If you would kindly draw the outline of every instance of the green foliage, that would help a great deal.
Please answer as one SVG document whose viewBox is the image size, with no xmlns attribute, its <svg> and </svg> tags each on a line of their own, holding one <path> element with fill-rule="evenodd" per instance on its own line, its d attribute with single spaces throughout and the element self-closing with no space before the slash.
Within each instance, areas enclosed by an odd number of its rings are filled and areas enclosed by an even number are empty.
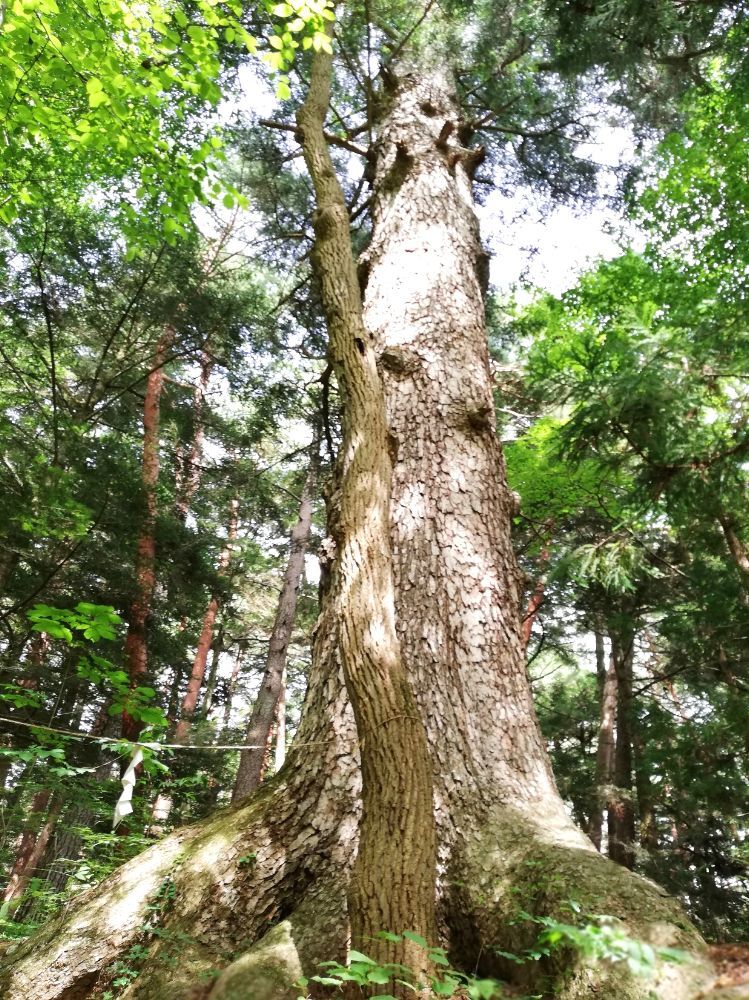
<svg viewBox="0 0 749 1000">
<path fill-rule="evenodd" d="M 503 995 L 501 984 L 494 979 L 484 979 L 465 974 L 452 968 L 443 948 L 429 946 L 425 939 L 414 932 L 406 931 L 401 934 L 382 931 L 378 936 L 385 940 L 398 943 L 406 938 L 424 949 L 429 964 L 438 967 L 438 973 L 431 978 L 427 987 L 419 982 L 411 969 L 398 963 L 380 964 L 367 955 L 352 949 L 349 953 L 347 965 L 332 961 L 320 963 L 321 974 L 299 979 L 295 985 L 305 991 L 310 982 L 336 990 L 345 990 L 348 984 L 354 984 L 363 989 L 391 985 L 405 986 L 418 995 L 428 988 L 432 997 L 452 997 L 457 990 L 473 1000 L 489 1000 Z M 378 991 L 377 995 L 387 998 L 392 996 Z"/>
<path fill-rule="evenodd" d="M 223 186 L 216 183 L 216 167 L 225 157 L 214 111 L 222 99 L 226 65 L 235 63 L 241 52 L 255 54 L 259 40 L 245 28 L 242 5 L 234 0 L 221 3 L 199 0 L 188 9 L 155 0 L 136 5 L 126 0 L 59 0 L 16 0 L 3 10 L 0 58 L 0 101 L 4 110 L 4 141 L 0 161 L 6 184 L 0 207 L 0 220 L 8 224 L 26 209 L 84 194 L 93 183 L 117 192 L 120 219 L 132 238 L 144 239 L 144 219 L 150 219 L 155 233 L 171 244 L 191 230 L 190 206 L 196 199 L 207 203 Z M 332 15 L 325 0 L 296 0 L 292 3 L 268 4 L 272 17 L 285 19 L 279 34 L 271 34 L 265 59 L 274 70 L 287 70 L 297 47 L 324 44 L 323 25 Z M 243 196 L 230 184 L 224 201 L 245 204 Z M 286 76 L 278 83 L 280 96 L 289 96 Z"/>
<path fill-rule="evenodd" d="M 85 652 L 77 662 L 77 675 L 112 696 L 108 711 L 110 716 L 117 716 L 125 712 L 155 731 L 166 728 L 167 721 L 162 709 L 151 704 L 156 695 L 155 689 L 144 685 L 132 686 L 127 673 L 115 666 L 111 661 L 87 648 L 85 644 L 118 638 L 114 627 L 121 624 L 121 620 L 112 607 L 79 602 L 72 611 L 39 604 L 27 612 L 33 629 L 54 639 L 61 639 L 72 648 L 84 648 Z"/>
</svg>

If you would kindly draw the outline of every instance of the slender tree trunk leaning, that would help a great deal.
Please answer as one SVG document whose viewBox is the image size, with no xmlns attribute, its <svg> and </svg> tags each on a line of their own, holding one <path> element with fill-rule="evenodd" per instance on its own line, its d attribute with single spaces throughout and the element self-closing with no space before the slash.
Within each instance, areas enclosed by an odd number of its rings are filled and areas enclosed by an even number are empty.
<svg viewBox="0 0 749 1000">
<path fill-rule="evenodd" d="M 155 351 L 152 368 L 147 380 L 143 416 L 142 480 L 143 512 L 137 546 L 135 576 L 135 596 L 130 608 L 124 654 L 131 687 L 135 688 L 144 683 L 148 672 L 147 629 L 155 586 L 155 533 L 157 513 L 157 490 L 159 471 L 159 437 L 161 396 L 165 377 L 164 366 L 176 333 L 175 328 L 168 324 L 164 329 Z M 122 735 L 124 739 L 136 741 L 143 727 L 141 722 L 124 711 L 122 718 Z"/>
<path fill-rule="evenodd" d="M 311 527 L 313 497 L 315 486 L 315 461 L 313 457 L 304 484 L 297 521 L 291 531 L 289 553 L 278 601 L 278 606 L 270 638 L 264 673 L 253 707 L 247 729 L 245 741 L 252 749 L 242 751 L 232 797 L 232 802 L 240 802 L 255 791 L 261 780 L 268 741 L 282 692 L 287 653 L 295 621 L 297 599 Z"/>
<path fill-rule="evenodd" d="M 332 55 L 321 50 L 313 56 L 310 88 L 297 119 L 303 154 L 315 193 L 315 259 L 329 335 L 329 354 L 345 401 L 339 459 L 339 493 L 333 533 L 337 556 L 332 568 L 331 598 L 335 606 L 343 671 L 356 722 L 361 761 L 363 806 L 358 849 L 349 884 L 349 913 L 353 946 L 368 950 L 376 960 L 399 962 L 414 969 L 420 978 L 429 969 L 425 953 L 410 940 L 388 941 L 375 937 L 380 931 L 410 929 L 428 940 L 435 940 L 435 829 L 432 808 L 432 770 L 423 723 L 413 697 L 396 628 L 392 549 L 390 545 L 390 502 L 393 473 L 385 402 L 377 362 L 373 332 L 364 326 L 359 283 L 350 240 L 348 212 L 323 131 L 331 93 Z M 407 987 L 393 985 L 394 996 L 408 996 Z"/>
<path fill-rule="evenodd" d="M 600 709 L 600 718 L 596 756 L 595 783 L 596 805 L 590 821 L 589 835 L 597 850 L 601 851 L 603 820 L 603 811 L 609 807 L 611 795 L 611 788 L 614 778 L 614 763 L 616 739 L 615 732 L 617 708 L 617 673 L 612 650 L 601 686 Z M 596 634 L 597 644 L 603 642 L 602 636 Z"/>
<path fill-rule="evenodd" d="M 632 765 L 633 680 L 632 676 L 634 649 L 634 635 L 630 632 L 624 635 L 611 638 L 612 657 L 616 671 L 617 693 L 616 726 L 616 740 L 613 775 L 613 793 L 608 807 L 609 825 L 608 851 L 611 859 L 629 869 L 634 867 L 635 824 L 632 780 L 633 776 Z"/>
<path fill-rule="evenodd" d="M 53 832 L 64 803 L 64 797 L 61 793 L 53 795 L 47 788 L 36 793 L 33 799 L 28 824 L 21 837 L 18 850 L 8 883 L 3 893 L 0 908 L 0 919 L 6 919 L 20 901 L 43 856 Z M 44 819 L 42 823 L 38 825 L 40 819 Z"/>
<path fill-rule="evenodd" d="M 368 277 L 362 326 L 345 208 L 322 134 L 330 82 L 330 57 L 315 55 L 309 98 L 299 119 L 300 136 L 317 194 L 316 257 L 345 414 L 339 484 L 329 501 L 329 523 L 336 546 L 324 575 L 323 597 L 302 719 L 285 767 L 244 803 L 172 834 L 80 898 L 62 918 L 16 948 L 0 978 L 10 1000 L 91 997 L 112 979 L 107 970 L 136 943 L 146 908 L 168 877 L 175 898 L 127 1000 L 183 1000 L 205 974 L 224 969 L 206 994 L 211 1000 L 251 994 L 281 1000 L 300 973 L 314 974 L 321 959 L 345 959 L 350 923 L 356 948 L 370 953 L 380 945 L 366 934 L 412 928 L 435 940 L 434 831 L 437 837 L 437 927 L 454 963 L 467 970 L 512 975 L 523 990 L 562 1000 L 696 1000 L 709 978 L 699 937 L 678 907 L 652 883 L 601 856 L 571 821 L 557 792 L 532 706 L 521 631 L 521 586 L 509 535 L 515 502 L 507 486 L 495 427 L 482 291 L 487 269 L 473 205 L 471 177 L 482 151 L 472 149 L 451 78 L 427 65 L 392 76 L 374 150 L 373 233 L 361 277 Z M 570 948 L 551 962 L 508 967 L 496 951 L 520 952 L 536 940 L 537 925 L 517 918 L 521 910 L 568 920 L 571 898 L 590 912 L 615 914 L 633 937 L 690 950 L 695 963 L 660 963 L 654 980 L 640 979 L 624 963 L 592 965 Z M 180 935 L 179 963 L 170 962 L 170 933 Z M 383 948 L 377 959 L 400 954 Z M 418 965 L 418 954 L 399 955 Z"/>
<path fill-rule="evenodd" d="M 656 799 L 645 760 L 646 749 L 639 726 L 635 726 L 633 739 L 635 787 L 637 795 L 637 800 L 639 819 L 639 843 L 642 848 L 652 854 L 658 850 L 659 844 L 656 811 Z"/>
<path fill-rule="evenodd" d="M 205 675 L 207 662 L 213 641 L 213 634 L 219 607 L 219 597 L 213 593 L 206 610 L 186 693 L 182 702 L 180 718 L 175 731 L 175 741 L 182 744 L 187 739 Z M 230 564 L 233 548 L 237 533 L 238 509 L 238 500 L 232 499 L 230 507 L 226 544 L 220 556 L 217 574 L 221 577 L 226 575 Z"/>
</svg>

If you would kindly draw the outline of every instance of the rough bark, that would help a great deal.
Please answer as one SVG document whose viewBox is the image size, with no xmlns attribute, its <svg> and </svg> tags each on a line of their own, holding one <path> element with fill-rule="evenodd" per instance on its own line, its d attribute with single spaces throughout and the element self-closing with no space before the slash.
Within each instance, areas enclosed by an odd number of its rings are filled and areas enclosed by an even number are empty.
<svg viewBox="0 0 749 1000">
<path fill-rule="evenodd" d="M 583 892 L 624 917 L 634 933 L 647 937 L 670 928 L 673 940 L 687 941 L 686 923 L 675 905 L 663 902 L 650 884 L 629 874 L 618 875 L 571 823 L 556 789 L 536 721 L 526 674 L 519 611 L 522 590 L 509 535 L 515 499 L 507 488 L 502 453 L 496 434 L 483 299 L 487 269 L 472 200 L 472 175 L 483 151 L 467 148 L 452 81 L 440 69 L 403 73 L 395 89 L 376 144 L 372 242 L 364 263 L 366 325 L 376 341 L 386 394 L 391 450 L 394 460 L 391 522 L 398 631 L 407 671 L 425 722 L 433 762 L 442 923 L 462 967 L 491 969 L 496 945 L 513 952 L 522 936 L 513 911 L 528 875 L 527 863 L 548 866 L 551 886 L 535 902 L 538 912 L 553 912 L 565 899 Z M 574 997 L 596 988 L 596 996 L 644 996 L 648 989 L 611 970 L 569 976 L 569 969 L 554 985 L 555 997 Z M 673 971 L 659 996 L 689 996 L 688 977 Z"/>
<path fill-rule="evenodd" d="M 379 931 L 411 929 L 431 941 L 435 936 L 435 835 L 432 811 L 432 774 L 423 723 L 414 702 L 396 632 L 390 528 L 390 499 L 392 471 L 386 413 L 371 333 L 366 330 L 344 196 L 333 166 L 324 131 L 332 81 L 332 55 L 321 50 L 313 56 L 310 88 L 297 120 L 304 157 L 315 191 L 315 259 L 329 335 L 329 352 L 344 400 L 339 468 L 340 491 L 334 535 L 336 550 L 332 584 L 343 670 L 356 721 L 361 756 L 363 805 L 358 851 L 349 886 L 349 911 L 353 943 L 381 960 L 401 962 L 421 973 L 426 970 L 424 953 L 409 940 L 391 942 L 374 938 Z M 393 985 L 394 993 L 406 996 L 406 987 Z"/>
<path fill-rule="evenodd" d="M 401 657 L 424 724 L 434 772 L 433 804 L 438 836 L 440 926 L 454 962 L 469 970 L 508 972 L 496 951 L 517 951 L 534 942 L 537 927 L 518 919 L 519 910 L 564 917 L 566 901 L 574 897 L 588 912 L 616 914 L 635 937 L 701 952 L 699 939 L 677 906 L 654 885 L 602 857 L 570 821 L 556 790 L 532 708 L 520 626 L 520 581 L 509 538 L 514 499 L 505 485 L 501 449 L 495 435 L 482 298 L 485 263 L 472 202 L 471 173 L 480 154 L 457 142 L 459 114 L 451 81 L 438 71 L 403 74 L 379 129 L 375 166 L 374 229 L 367 267 L 366 323 L 375 343 L 386 394 L 388 427 L 370 419 L 376 382 L 367 330 L 349 340 L 357 315 L 343 205 L 323 143 L 322 121 L 327 103 L 326 58 L 316 60 L 312 102 L 300 124 L 320 203 L 316 221 L 320 275 L 327 294 L 332 358 L 338 366 L 346 416 L 339 515 L 333 518 L 336 558 L 315 639 L 310 684 L 299 733 L 283 770 L 245 804 L 171 836 L 125 867 L 32 942 L 18 947 L 3 980 L 11 1000 L 88 997 L 107 966 L 135 943 L 145 906 L 165 877 L 174 879 L 176 908 L 164 917 L 165 930 L 181 934 L 178 966 L 168 965 L 169 939 L 161 934 L 128 997 L 144 1000 L 185 997 L 201 972 L 230 964 L 235 996 L 273 974 L 280 978 L 268 996 L 284 998 L 297 964 L 309 974 L 316 958 L 341 958 L 346 942 L 345 894 L 359 827 L 358 752 L 365 786 L 364 838 L 379 781 L 388 781 L 396 810 L 409 800 L 398 780 L 414 765 L 413 728 L 371 727 L 367 702 L 345 662 L 355 650 L 368 665 L 370 651 L 354 645 L 373 638 L 365 622 L 381 620 L 384 602 L 373 607 L 359 590 L 365 573 L 351 577 L 353 543 L 364 544 L 374 520 L 352 534 L 351 506 L 377 519 L 379 546 L 387 540 L 389 498 L 396 618 Z M 509 970 L 555 1000 L 695 1000 L 705 980 L 701 965 L 663 966 L 655 982 L 637 979 L 618 965 L 590 968 L 573 953 L 560 952 L 556 962 Z M 382 453 L 394 456 L 390 497 L 382 502 Z M 403 856 L 401 835 L 378 833 L 379 848 Z M 409 739 L 407 750 L 392 760 L 392 748 L 369 734 Z M 356 729 L 339 668 L 341 657 L 353 695 Z M 368 904 L 355 889 L 348 899 L 353 912 Z M 386 889 L 393 859 L 385 855 L 380 884 Z M 369 612 L 353 618 L 341 601 Z M 380 913 L 378 930 L 393 924 L 389 913 Z M 366 378 L 366 392 L 346 376 Z"/>
<path fill-rule="evenodd" d="M 148 672 L 147 631 L 155 585 L 155 533 L 157 513 L 157 488 L 159 472 L 159 436 L 161 396 L 165 378 L 164 365 L 176 333 L 174 327 L 167 325 L 159 339 L 146 385 L 143 419 L 142 467 L 141 472 L 143 511 L 136 552 L 135 595 L 130 608 L 124 654 L 131 687 L 135 688 L 144 683 Z M 124 711 L 122 718 L 122 737 L 129 740 L 137 740 L 143 727 L 141 722 Z"/>
<path fill-rule="evenodd" d="M 634 635 L 630 632 L 622 636 L 611 637 L 612 658 L 615 666 L 617 686 L 616 732 L 612 795 L 608 806 L 609 826 L 608 850 L 610 859 L 630 869 L 634 867 L 635 820 L 632 783 L 633 775 L 632 763 L 633 683 L 632 673 L 634 648 Z"/>
<path fill-rule="evenodd" d="M 615 734 L 617 703 L 617 675 L 613 651 L 601 682 L 600 715 L 596 756 L 595 783 L 595 791 L 596 801 L 594 811 L 590 820 L 589 835 L 597 850 L 601 850 L 603 822 L 603 814 L 608 805 L 611 786 L 614 779 Z M 597 634 L 595 639 L 602 644 L 602 637 Z"/>
<path fill-rule="evenodd" d="M 253 707 L 247 729 L 245 742 L 253 748 L 242 752 L 232 796 L 232 802 L 240 802 L 253 792 L 260 784 L 267 745 L 281 695 L 288 647 L 294 626 L 298 591 L 304 567 L 305 554 L 310 534 L 315 476 L 315 464 L 313 459 L 305 481 L 297 520 L 291 532 L 288 559 L 279 596 L 277 610 L 270 638 L 264 673 Z"/>
<path fill-rule="evenodd" d="M 175 741 L 182 744 L 187 739 L 205 675 L 208 657 L 213 641 L 213 633 L 219 608 L 219 600 L 217 595 L 213 593 L 204 616 L 200 635 L 186 692 L 182 702 L 180 718 L 175 730 Z M 229 522 L 227 532 L 227 542 L 219 558 L 218 573 L 220 577 L 225 576 L 228 571 L 231 559 L 233 544 L 236 539 L 238 510 L 238 501 L 233 499 L 230 505 Z"/>
</svg>

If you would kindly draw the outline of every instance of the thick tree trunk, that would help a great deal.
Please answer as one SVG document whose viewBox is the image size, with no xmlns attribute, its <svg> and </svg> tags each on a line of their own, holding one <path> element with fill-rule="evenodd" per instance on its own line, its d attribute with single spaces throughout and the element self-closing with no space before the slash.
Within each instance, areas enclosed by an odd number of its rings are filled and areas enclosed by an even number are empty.
<svg viewBox="0 0 749 1000">
<path fill-rule="evenodd" d="M 213 640 L 213 632 L 219 608 L 219 601 L 217 595 L 213 593 L 206 610 L 186 693 L 182 702 L 180 719 L 175 729 L 175 741 L 182 744 L 187 738 L 198 701 Z M 219 558 L 218 575 L 225 576 L 229 568 L 234 543 L 237 534 L 238 502 L 235 498 L 230 505 L 229 522 L 227 532 L 227 542 Z"/>
<path fill-rule="evenodd" d="M 506 487 L 501 452 L 495 433 L 482 295 L 486 265 L 472 203 L 471 174 L 480 153 L 467 149 L 451 82 L 440 72 L 405 73 L 391 95 L 376 147 L 373 238 L 367 261 L 366 330 L 358 326 L 345 212 L 322 136 L 330 67 L 324 54 L 316 62 L 310 101 L 299 123 L 317 194 L 318 265 L 327 303 L 332 358 L 338 367 L 346 416 L 340 487 L 331 526 L 338 548 L 315 637 L 309 687 L 300 729 L 284 769 L 239 808 L 172 835 L 118 872 L 15 954 L 3 979 L 10 1000 L 84 998 L 106 982 L 105 969 L 135 943 L 146 906 L 166 878 L 174 882 L 174 909 L 162 917 L 166 931 L 178 936 L 179 962 L 170 964 L 169 933 L 148 941 L 148 961 L 126 996 L 139 1000 L 182 999 L 205 972 L 226 966 L 232 951 L 244 951 L 210 990 L 211 1000 L 232 996 L 293 997 L 287 985 L 322 958 L 341 959 L 348 934 L 345 897 L 359 830 L 359 760 L 364 784 L 363 842 L 348 899 L 355 931 L 411 928 L 427 911 L 434 891 L 427 851 L 417 859 L 433 813 L 437 826 L 439 925 L 454 962 L 471 971 L 502 972 L 497 950 L 517 952 L 534 942 L 537 926 L 519 918 L 520 910 L 563 917 L 570 898 L 592 913 L 614 913 L 634 936 L 700 953 L 701 943 L 679 909 L 655 885 L 604 859 L 572 824 L 556 791 L 526 678 L 520 620 L 521 587 L 509 536 L 514 499 Z M 555 962 L 511 968 L 524 984 L 557 1000 L 695 1000 L 706 979 L 701 964 L 662 966 L 655 981 L 639 980 L 622 965 L 588 966 L 577 954 L 561 950 Z M 422 762 L 418 722 L 388 715 L 422 718 L 433 768 L 433 800 L 422 801 L 428 774 L 409 786 Z M 385 389 L 388 426 L 383 426 L 371 349 L 373 340 Z M 408 705 L 408 687 L 398 674 L 398 648 L 418 709 Z M 387 535 L 391 536 L 394 596 L 389 596 Z M 356 712 L 356 727 L 342 683 L 340 656 Z M 423 870 L 422 896 L 403 896 Z M 374 859 L 381 865 L 378 885 L 366 881 Z M 373 909 L 369 894 L 381 892 L 387 897 Z"/>
<path fill-rule="evenodd" d="M 159 435 L 161 395 L 165 378 L 164 365 L 177 331 L 169 324 L 164 330 L 155 350 L 152 370 L 147 378 L 143 419 L 142 471 L 141 476 L 144 508 L 137 546 L 135 596 L 130 608 L 125 646 L 125 661 L 132 689 L 144 684 L 148 669 L 147 642 L 147 624 L 150 616 L 155 584 L 155 533 L 157 513 L 157 490 L 159 471 Z M 141 722 L 124 711 L 122 718 L 122 737 L 129 740 L 137 740 L 143 727 Z"/>
<path fill-rule="evenodd" d="M 634 709 L 632 692 L 633 682 L 632 674 L 634 650 L 634 637 L 631 631 L 624 635 L 611 638 L 612 657 L 616 671 L 617 693 L 616 726 L 616 740 L 613 775 L 613 794 L 608 807 L 609 825 L 609 858 L 631 870 L 634 866 L 635 824 L 632 779 L 632 718 Z"/>
<path fill-rule="evenodd" d="M 612 649 L 611 655 L 600 685 L 600 717 L 596 758 L 595 785 L 596 805 L 590 820 L 589 835 L 597 851 L 601 849 L 604 810 L 609 807 L 610 793 L 614 777 L 615 735 L 617 704 L 617 673 Z M 603 637 L 596 633 L 597 651 L 599 642 L 603 644 Z"/>
<path fill-rule="evenodd" d="M 297 520 L 291 532 L 288 560 L 281 587 L 276 615 L 270 637 L 264 675 L 254 703 L 247 729 L 245 742 L 253 748 L 242 752 L 231 801 L 240 802 L 257 789 L 261 779 L 268 741 L 282 691 L 287 652 L 295 620 L 298 591 L 303 572 L 305 555 L 311 529 L 312 507 L 315 479 L 315 462 L 313 458 L 305 481 Z"/>
<path fill-rule="evenodd" d="M 10 874 L 9 881 L 3 892 L 0 908 L 0 919 L 7 918 L 20 901 L 43 856 L 55 827 L 64 803 L 64 796 L 60 794 L 53 795 L 49 790 L 42 789 L 33 798 L 28 823 L 21 837 L 17 854 Z M 44 822 L 38 825 L 41 818 Z"/>
</svg>

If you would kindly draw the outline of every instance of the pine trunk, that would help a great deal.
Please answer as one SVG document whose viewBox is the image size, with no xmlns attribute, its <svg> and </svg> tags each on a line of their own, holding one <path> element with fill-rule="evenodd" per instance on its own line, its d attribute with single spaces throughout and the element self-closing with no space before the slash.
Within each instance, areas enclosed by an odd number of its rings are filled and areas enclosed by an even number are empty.
<svg viewBox="0 0 749 1000">
<path fill-rule="evenodd" d="M 743 588 L 749 591 L 749 550 L 737 533 L 734 519 L 724 513 L 720 513 L 718 519 L 727 547 L 740 577 Z"/>
<path fill-rule="evenodd" d="M 231 674 L 227 688 L 226 699 L 223 708 L 223 725 L 224 729 L 228 728 L 230 723 L 233 701 L 239 679 L 239 675 L 246 650 L 241 644 L 237 650 L 234 661 Z"/>
<path fill-rule="evenodd" d="M 205 402 L 213 366 L 213 357 L 204 349 L 201 359 L 200 375 L 194 391 L 192 416 L 193 420 L 192 433 L 187 454 L 182 456 L 182 461 L 178 463 L 177 488 L 177 499 L 175 505 L 175 512 L 178 519 L 184 523 L 190 510 L 191 504 L 200 484 L 202 455 L 204 438 L 204 416 Z"/>
<path fill-rule="evenodd" d="M 223 649 L 224 634 L 222 625 L 220 625 L 215 639 L 212 646 L 211 655 L 211 664 L 209 670 L 200 711 L 203 718 L 207 718 L 213 706 L 220 659 Z"/>
<path fill-rule="evenodd" d="M 545 568 L 548 563 L 550 556 L 548 544 L 541 551 L 538 568 L 539 574 L 522 622 L 522 634 L 524 646 L 527 648 L 531 638 L 534 624 L 538 616 L 539 611 L 543 604 L 546 590 Z"/>
<path fill-rule="evenodd" d="M 286 681 L 287 673 L 285 664 L 281 676 L 280 687 L 275 716 L 275 727 L 274 772 L 279 772 L 284 763 L 286 758 Z"/>
</svg>

